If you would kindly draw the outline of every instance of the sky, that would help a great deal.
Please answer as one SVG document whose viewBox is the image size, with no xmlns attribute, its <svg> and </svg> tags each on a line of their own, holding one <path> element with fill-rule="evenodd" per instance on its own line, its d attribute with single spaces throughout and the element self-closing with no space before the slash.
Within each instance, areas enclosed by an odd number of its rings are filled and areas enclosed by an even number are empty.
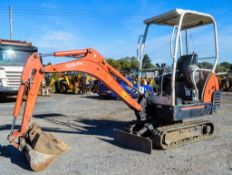
<svg viewBox="0 0 232 175">
<path fill-rule="evenodd" d="M 0 19 L 1 23 L 0 34 L 0 38 L 9 38 L 9 11 L 8 9 L 11 2 L 13 9 L 13 39 L 30 41 L 39 48 L 39 52 L 46 53 L 62 50 L 89 48 L 94 48 L 100 52 L 104 57 L 109 58 L 109 57 L 118 59 L 122 57 L 136 55 L 137 41 L 139 35 L 143 34 L 145 26 L 143 20 L 150 17 L 155 16 L 170 10 L 177 8 L 188 9 L 209 13 L 215 17 L 218 26 L 219 40 L 219 62 L 225 61 L 232 62 L 232 47 L 231 43 L 232 39 L 232 3 L 227 0 L 180 0 L 176 1 L 170 0 L 95 0 L 77 0 L 73 1 L 61 0 L 22 0 L 2 0 L 0 4 Z M 166 62 L 170 62 L 171 58 L 169 48 L 172 28 L 167 28 L 160 26 L 154 26 L 153 33 L 149 34 L 145 50 L 148 53 L 155 55 L 151 57 L 153 63 Z M 209 49 L 211 43 L 206 43 L 211 41 L 210 28 L 200 31 L 192 32 L 190 45 L 198 51 L 203 50 L 202 55 L 209 54 L 211 56 L 212 49 Z M 44 62 L 59 62 L 59 58 L 49 58 Z M 194 38 L 196 35 L 196 41 Z"/>
</svg>

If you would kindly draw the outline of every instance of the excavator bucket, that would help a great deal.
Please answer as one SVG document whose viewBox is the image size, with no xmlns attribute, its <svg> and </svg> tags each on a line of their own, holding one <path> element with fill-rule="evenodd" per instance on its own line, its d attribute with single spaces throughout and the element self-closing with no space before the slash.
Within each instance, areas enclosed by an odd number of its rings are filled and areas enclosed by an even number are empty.
<svg viewBox="0 0 232 175">
<path fill-rule="evenodd" d="M 37 124 L 33 123 L 29 128 L 25 137 L 20 140 L 20 146 L 22 150 L 26 156 L 33 171 L 40 171 L 46 169 L 57 157 L 59 155 L 65 152 L 69 149 L 68 145 L 63 142 L 65 141 L 56 138 L 51 134 L 47 134 L 43 132 L 39 126 Z"/>
<path fill-rule="evenodd" d="M 149 154 L 151 154 L 152 150 L 152 141 L 149 139 L 139 136 L 132 134 L 129 133 L 118 129 L 114 129 L 114 133 L 115 141 L 121 145 L 122 145 L 130 149 L 142 152 Z"/>
<path fill-rule="evenodd" d="M 47 168 L 57 157 L 57 155 L 52 155 L 44 154 L 40 152 L 36 151 L 28 144 L 26 144 L 23 150 L 24 153 L 27 158 L 28 161 L 32 170 L 35 171 L 41 171 Z"/>
</svg>

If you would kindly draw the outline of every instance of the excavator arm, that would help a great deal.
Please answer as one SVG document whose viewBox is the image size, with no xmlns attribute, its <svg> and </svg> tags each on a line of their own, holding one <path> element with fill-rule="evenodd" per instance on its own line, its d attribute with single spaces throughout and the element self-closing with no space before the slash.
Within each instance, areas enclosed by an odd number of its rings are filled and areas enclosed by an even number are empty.
<svg viewBox="0 0 232 175">
<path fill-rule="evenodd" d="M 53 56 L 58 57 L 68 56 L 77 57 L 83 55 L 85 56 L 79 60 L 75 60 L 64 63 L 54 65 L 50 65 L 42 68 L 42 72 L 63 72 L 72 71 L 83 72 L 93 76 L 102 81 L 107 87 L 113 91 L 129 106 L 137 111 L 141 111 L 141 106 L 122 88 L 112 75 L 113 75 L 118 78 L 125 82 L 128 86 L 133 87 L 133 84 L 120 73 L 107 63 L 106 61 L 96 50 L 92 49 L 85 49 L 87 50 L 75 51 L 66 51 L 56 52 L 52 54 Z"/>
<path fill-rule="evenodd" d="M 18 94 L 13 113 L 13 122 L 10 135 L 8 137 L 9 142 L 18 149 L 23 150 L 27 149 L 29 153 L 26 154 L 29 160 L 31 166 L 33 170 L 41 170 L 47 167 L 50 162 L 55 158 L 50 156 L 49 159 L 44 154 L 41 159 L 41 153 L 36 153 L 31 147 L 36 149 L 36 145 L 41 145 L 37 147 L 37 151 L 40 151 L 40 147 L 44 147 L 45 141 L 48 142 L 49 139 L 55 140 L 55 144 L 50 142 L 45 144 L 56 145 L 53 147 L 58 148 L 58 150 L 67 149 L 60 146 L 60 145 L 64 146 L 65 144 L 59 141 L 52 136 L 42 133 L 40 129 L 38 129 L 37 125 L 33 125 L 33 127 L 29 127 L 29 125 L 36 102 L 40 86 L 43 79 L 45 73 L 62 72 L 74 71 L 86 73 L 91 75 L 102 81 L 107 87 L 113 91 L 131 108 L 138 112 L 142 111 L 142 108 L 139 103 L 128 94 L 119 84 L 114 77 L 118 78 L 125 82 L 128 86 L 133 87 L 133 84 L 129 81 L 120 73 L 107 63 L 105 59 L 94 49 L 85 49 L 81 50 L 76 50 L 56 52 L 52 53 L 53 54 L 40 55 L 37 53 L 33 53 L 28 59 L 24 67 L 21 79 L 21 84 L 19 89 Z M 46 56 L 63 57 L 72 57 L 76 59 L 63 63 L 52 65 L 43 66 L 42 62 L 42 57 Z M 25 103 L 21 125 L 21 128 L 18 130 L 14 130 L 14 126 L 17 118 L 18 118 L 22 105 L 23 97 L 26 93 L 27 98 Z M 50 151 L 43 148 L 43 153 L 47 153 L 50 154 Z M 52 155 L 57 153 L 57 155 L 59 151 L 55 151 Z M 38 163 L 38 158 L 34 159 L 40 155 L 39 161 Z M 36 134 L 39 136 L 32 136 Z M 32 159 L 32 154 L 34 156 Z"/>
</svg>

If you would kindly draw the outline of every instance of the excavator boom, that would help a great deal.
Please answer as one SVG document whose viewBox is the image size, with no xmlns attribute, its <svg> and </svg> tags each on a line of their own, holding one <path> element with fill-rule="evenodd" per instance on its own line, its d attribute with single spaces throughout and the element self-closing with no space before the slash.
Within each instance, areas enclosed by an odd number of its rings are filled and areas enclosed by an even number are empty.
<svg viewBox="0 0 232 175">
<path fill-rule="evenodd" d="M 82 50 L 76 50 L 56 52 L 55 53 L 42 55 L 44 56 L 65 57 L 72 57 L 77 59 L 63 63 L 51 65 L 43 66 L 42 61 L 42 56 L 37 53 L 33 53 L 28 59 L 27 63 L 25 64 L 21 79 L 21 83 L 13 113 L 13 120 L 12 129 L 8 139 L 12 145 L 19 149 L 26 151 L 26 155 L 33 170 L 37 171 L 44 169 L 54 160 L 56 155 L 66 151 L 68 147 L 65 143 L 48 134 L 43 133 L 39 127 L 34 124 L 29 127 L 29 125 L 36 102 L 39 89 L 45 73 L 76 71 L 86 73 L 95 77 L 103 82 L 106 86 L 117 94 L 129 107 L 138 112 L 142 110 L 142 108 L 139 103 L 128 94 L 119 84 L 114 77 L 118 78 L 125 82 L 128 86 L 133 87 L 133 84 L 120 73 L 107 63 L 105 59 L 94 49 L 84 49 Z M 26 92 L 27 98 L 25 104 L 21 126 L 20 130 L 14 130 L 14 124 L 19 115 L 22 105 L 23 97 Z M 51 145 L 48 147 L 44 146 L 44 144 Z M 55 149 L 51 149 L 52 146 Z"/>
</svg>

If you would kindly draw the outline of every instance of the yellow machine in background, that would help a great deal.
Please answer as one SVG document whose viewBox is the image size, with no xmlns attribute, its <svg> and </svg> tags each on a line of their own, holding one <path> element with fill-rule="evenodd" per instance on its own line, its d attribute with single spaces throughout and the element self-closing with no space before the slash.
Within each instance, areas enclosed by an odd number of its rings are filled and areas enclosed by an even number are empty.
<svg viewBox="0 0 232 175">
<path fill-rule="evenodd" d="M 47 74 L 47 75 L 42 82 L 39 93 L 40 96 L 50 96 L 52 92 L 53 93 L 60 93 L 67 94 L 65 93 L 79 94 L 83 94 L 88 93 L 86 94 L 97 93 L 98 91 L 98 80 L 91 76 L 86 74 L 83 74 L 75 72 L 68 73 L 61 73 Z"/>
<path fill-rule="evenodd" d="M 89 75 L 80 73 L 72 72 L 68 74 L 67 73 L 63 73 L 55 82 L 55 86 L 56 92 L 60 93 L 64 93 L 83 94 L 88 93 L 86 94 L 96 93 L 98 90 L 98 85 L 97 80 Z"/>
<path fill-rule="evenodd" d="M 217 78 L 218 76 L 218 80 L 221 92 L 222 91 L 230 91 L 231 93 L 232 89 L 232 76 L 226 75 L 218 75 Z"/>
<path fill-rule="evenodd" d="M 78 75 L 74 74 L 64 74 L 60 75 L 56 80 L 53 80 L 54 83 L 52 84 L 55 84 L 55 92 L 62 93 L 71 93 L 76 94 L 80 92 L 81 82 L 79 78 L 78 79 Z"/>
<path fill-rule="evenodd" d="M 74 75 L 69 75 L 71 76 L 65 75 L 62 77 L 64 78 L 61 82 L 61 93 L 66 93 L 70 92 L 74 94 L 77 94 L 78 93 L 80 89 L 79 88 L 80 82 L 77 81 L 77 77 Z"/>
</svg>

